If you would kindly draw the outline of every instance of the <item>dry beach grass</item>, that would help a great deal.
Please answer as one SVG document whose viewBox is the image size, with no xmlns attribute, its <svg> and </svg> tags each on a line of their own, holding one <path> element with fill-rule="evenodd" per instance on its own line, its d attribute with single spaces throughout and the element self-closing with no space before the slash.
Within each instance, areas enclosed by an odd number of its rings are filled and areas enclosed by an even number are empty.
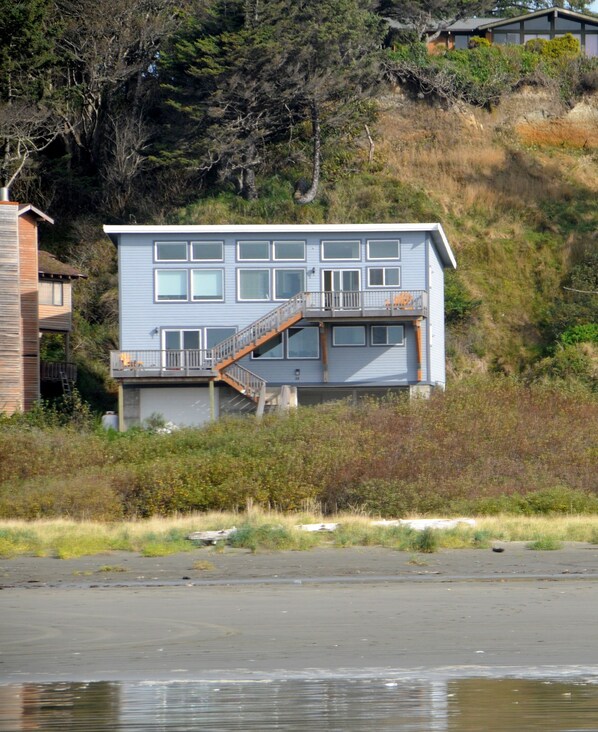
<svg viewBox="0 0 598 732">
<path fill-rule="evenodd" d="M 137 553 L 149 558 L 191 551 L 198 546 L 186 538 L 191 532 L 226 529 L 236 526 L 239 532 L 226 543 L 233 547 L 249 549 L 253 552 L 295 550 L 306 550 L 318 547 L 334 547 L 379 546 L 403 551 L 428 553 L 443 549 L 487 548 L 495 543 L 522 542 L 537 543 L 539 549 L 564 542 L 580 542 L 598 544 L 598 516 L 527 517 L 503 515 L 477 518 L 474 526 L 464 525 L 448 530 L 415 531 L 407 527 L 373 525 L 370 517 L 345 513 L 332 517 L 314 513 L 283 513 L 252 508 L 248 513 L 215 512 L 115 523 L 107 523 L 62 519 L 33 521 L 5 520 L 0 522 L 0 557 L 7 558 L 18 556 L 51 557 L 65 559 L 124 551 Z M 316 524 L 326 522 L 339 523 L 335 532 L 304 532 L 297 527 L 301 524 Z"/>
</svg>

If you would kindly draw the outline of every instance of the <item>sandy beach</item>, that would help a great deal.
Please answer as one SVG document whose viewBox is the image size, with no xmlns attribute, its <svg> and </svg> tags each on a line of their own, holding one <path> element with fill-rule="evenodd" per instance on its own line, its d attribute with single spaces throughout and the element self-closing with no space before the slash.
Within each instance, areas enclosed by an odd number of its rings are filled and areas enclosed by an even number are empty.
<svg viewBox="0 0 598 732">
<path fill-rule="evenodd" d="M 560 551 L 532 552 L 522 544 L 507 544 L 501 554 L 488 549 L 447 551 L 417 556 L 379 548 L 319 549 L 310 551 L 254 554 L 240 550 L 199 549 L 189 553 L 150 559 L 123 552 L 69 560 L 29 558 L 0 559 L 0 682 L 76 680 L 264 678 L 425 670 L 453 667 L 493 670 L 510 667 L 596 667 L 598 655 L 598 545 L 570 544 Z"/>
</svg>

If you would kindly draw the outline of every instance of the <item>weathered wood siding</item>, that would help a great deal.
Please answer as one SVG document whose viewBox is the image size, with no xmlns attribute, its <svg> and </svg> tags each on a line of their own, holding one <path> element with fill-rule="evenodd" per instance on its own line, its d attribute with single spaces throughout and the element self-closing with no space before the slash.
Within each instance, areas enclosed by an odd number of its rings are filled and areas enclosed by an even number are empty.
<svg viewBox="0 0 598 732">
<path fill-rule="evenodd" d="M 0 202 L 0 411 L 10 414 L 23 409 L 23 384 L 22 367 L 19 271 L 18 218 L 18 204 L 10 202 Z"/>
<path fill-rule="evenodd" d="M 22 352 L 23 364 L 23 407 L 25 411 L 29 410 L 39 397 L 39 355 L 38 282 L 39 277 L 38 270 L 37 222 L 31 214 L 27 213 L 19 217 L 19 271 L 21 315 Z"/>
<path fill-rule="evenodd" d="M 39 327 L 41 331 L 47 331 L 70 332 L 72 328 L 72 286 L 71 282 L 67 280 L 63 280 L 63 302 L 62 306 L 39 304 Z"/>
</svg>

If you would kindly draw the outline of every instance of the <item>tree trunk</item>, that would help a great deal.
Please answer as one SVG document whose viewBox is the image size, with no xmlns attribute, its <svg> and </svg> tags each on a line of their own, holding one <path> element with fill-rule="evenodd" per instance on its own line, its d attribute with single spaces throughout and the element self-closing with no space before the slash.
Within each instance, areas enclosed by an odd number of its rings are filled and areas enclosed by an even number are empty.
<svg viewBox="0 0 598 732">
<path fill-rule="evenodd" d="M 312 129 L 313 145 L 312 170 L 312 180 L 309 188 L 304 194 L 297 190 L 294 196 L 296 203 L 303 205 L 313 202 L 318 192 L 320 174 L 321 156 L 321 133 L 319 115 L 319 111 L 317 103 L 313 102 L 311 106 Z"/>
<path fill-rule="evenodd" d="M 247 200 L 256 200 L 258 196 L 255 180 L 255 172 L 253 168 L 244 168 L 242 171 L 242 186 L 241 195 Z"/>
</svg>

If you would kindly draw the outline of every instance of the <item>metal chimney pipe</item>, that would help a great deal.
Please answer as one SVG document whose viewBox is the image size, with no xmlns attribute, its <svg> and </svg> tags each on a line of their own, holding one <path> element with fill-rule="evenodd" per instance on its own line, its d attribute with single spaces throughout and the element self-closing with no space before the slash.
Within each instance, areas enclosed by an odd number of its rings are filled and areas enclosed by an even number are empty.
<svg viewBox="0 0 598 732">
<path fill-rule="evenodd" d="M 0 201 L 5 202 L 11 201 L 10 200 L 9 195 L 9 191 L 8 187 L 0 187 Z"/>
</svg>

